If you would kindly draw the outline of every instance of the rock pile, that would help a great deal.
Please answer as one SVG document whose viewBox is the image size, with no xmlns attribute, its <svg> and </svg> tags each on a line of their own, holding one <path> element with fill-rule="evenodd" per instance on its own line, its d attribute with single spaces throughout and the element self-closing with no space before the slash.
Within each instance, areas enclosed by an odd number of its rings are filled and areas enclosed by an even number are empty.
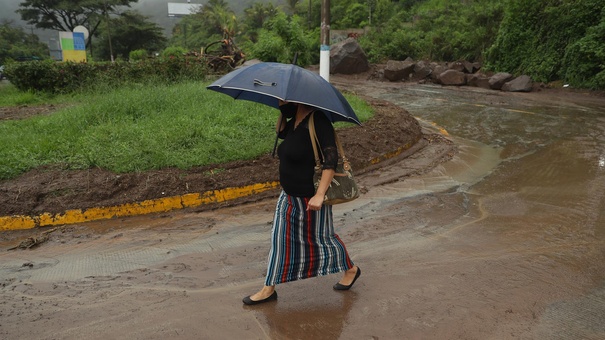
<svg viewBox="0 0 605 340">
<path fill-rule="evenodd" d="M 490 74 L 482 72 L 480 63 L 472 63 L 468 61 L 459 61 L 451 63 L 442 63 L 418 61 L 408 58 L 404 61 L 389 60 L 383 68 L 376 73 L 375 77 L 393 82 L 402 81 L 432 82 L 448 86 L 461 86 L 465 85 L 511 92 L 530 92 L 533 88 L 533 80 L 528 76 L 524 75 L 517 77 L 505 72 Z M 370 68 L 365 52 L 354 38 L 349 38 L 332 46 L 330 52 L 330 74 L 358 74 L 366 71 Z"/>
<path fill-rule="evenodd" d="M 473 63 L 466 61 L 459 61 L 452 63 L 443 63 L 416 61 L 409 58 L 403 61 L 389 60 L 383 70 L 379 72 L 378 77 L 392 82 L 399 81 L 415 81 L 422 82 L 431 81 L 435 83 L 450 86 L 461 86 L 465 85 L 510 92 L 530 92 L 533 88 L 533 81 L 529 76 L 523 75 L 516 77 L 511 74 L 503 72 L 493 74 L 481 72 L 481 63 Z"/>
</svg>

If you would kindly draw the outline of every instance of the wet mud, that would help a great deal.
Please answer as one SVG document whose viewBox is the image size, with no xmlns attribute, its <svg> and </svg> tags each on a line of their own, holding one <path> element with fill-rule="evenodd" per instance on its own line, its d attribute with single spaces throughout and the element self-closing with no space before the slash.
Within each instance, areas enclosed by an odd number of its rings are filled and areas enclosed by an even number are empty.
<svg viewBox="0 0 605 340">
<path fill-rule="evenodd" d="M 332 291 L 339 274 L 278 285 L 279 301 L 252 307 L 242 306 L 241 299 L 261 288 L 265 271 L 274 202 L 269 200 L 213 211 L 172 213 L 71 226 L 53 232 L 50 241 L 36 248 L 0 253 L 0 338 L 82 339 L 166 339 L 432 339 L 605 339 L 605 110 L 605 99 L 545 95 L 541 94 L 511 94 L 473 89 L 365 82 L 347 82 L 349 90 L 397 103 L 416 116 L 426 131 L 443 134 L 459 150 L 448 163 L 435 162 L 452 150 L 443 142 L 429 143 L 409 157 L 358 177 L 366 192 L 358 200 L 333 208 L 337 231 L 363 274 L 349 292 Z"/>
</svg>

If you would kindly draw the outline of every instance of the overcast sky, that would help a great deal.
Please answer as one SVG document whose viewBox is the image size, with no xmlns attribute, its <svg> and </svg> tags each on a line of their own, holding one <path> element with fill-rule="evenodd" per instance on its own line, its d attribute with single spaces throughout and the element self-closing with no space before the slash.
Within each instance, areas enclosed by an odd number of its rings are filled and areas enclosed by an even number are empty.
<svg viewBox="0 0 605 340">
<path fill-rule="evenodd" d="M 145 16 L 149 16 L 152 21 L 163 27 L 167 36 L 169 36 L 172 28 L 178 19 L 168 17 L 168 2 L 174 2 L 187 3 L 187 0 L 139 0 L 138 2 L 131 5 L 132 8 L 137 10 Z M 54 38 L 58 37 L 58 33 L 56 31 L 46 30 L 39 30 L 27 25 L 26 23 L 20 20 L 20 15 L 16 11 L 23 0 L 0 0 L 0 19 L 7 19 L 11 20 L 16 24 L 29 30 L 33 29 L 36 34 L 38 34 L 43 42 L 47 42 L 50 37 Z M 192 0 L 191 3 L 198 3 L 202 4 L 206 2 L 206 0 Z"/>
</svg>

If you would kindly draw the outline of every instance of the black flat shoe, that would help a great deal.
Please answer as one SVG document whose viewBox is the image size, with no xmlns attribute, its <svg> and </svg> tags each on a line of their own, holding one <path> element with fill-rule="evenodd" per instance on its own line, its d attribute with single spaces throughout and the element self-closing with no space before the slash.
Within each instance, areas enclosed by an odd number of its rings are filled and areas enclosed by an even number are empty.
<svg viewBox="0 0 605 340">
<path fill-rule="evenodd" d="M 333 287 L 334 290 L 349 290 L 354 284 L 361 274 L 361 271 L 359 267 L 357 267 L 357 271 L 353 280 L 350 285 L 343 285 L 339 283 L 336 283 Z"/>
<path fill-rule="evenodd" d="M 277 293 L 275 290 L 270 296 L 264 299 L 256 301 L 251 299 L 250 296 L 248 296 L 243 299 L 243 303 L 247 305 L 254 305 L 263 303 L 275 300 L 277 300 Z"/>
</svg>

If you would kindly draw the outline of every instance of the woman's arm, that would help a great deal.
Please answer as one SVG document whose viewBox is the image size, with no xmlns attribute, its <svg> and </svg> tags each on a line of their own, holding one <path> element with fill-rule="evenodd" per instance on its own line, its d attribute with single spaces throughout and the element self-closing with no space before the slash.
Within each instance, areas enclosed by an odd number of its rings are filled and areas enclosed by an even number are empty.
<svg viewBox="0 0 605 340">
<path fill-rule="evenodd" d="M 326 192 L 328 189 L 335 174 L 335 169 L 338 162 L 338 153 L 335 144 L 335 133 L 332 124 L 327 118 L 327 116 L 320 112 L 319 114 L 314 114 L 315 126 L 316 134 L 319 140 L 319 144 L 322 150 L 323 159 L 322 162 L 322 174 L 320 183 L 316 191 L 316 193 L 309 202 L 307 210 L 319 210 L 323 204 Z"/>
<path fill-rule="evenodd" d="M 323 169 L 321 179 L 319 185 L 315 194 L 310 200 L 307 207 L 307 210 L 319 210 L 323 204 L 324 200 L 325 194 L 335 174 L 335 170 L 331 169 Z"/>
</svg>

